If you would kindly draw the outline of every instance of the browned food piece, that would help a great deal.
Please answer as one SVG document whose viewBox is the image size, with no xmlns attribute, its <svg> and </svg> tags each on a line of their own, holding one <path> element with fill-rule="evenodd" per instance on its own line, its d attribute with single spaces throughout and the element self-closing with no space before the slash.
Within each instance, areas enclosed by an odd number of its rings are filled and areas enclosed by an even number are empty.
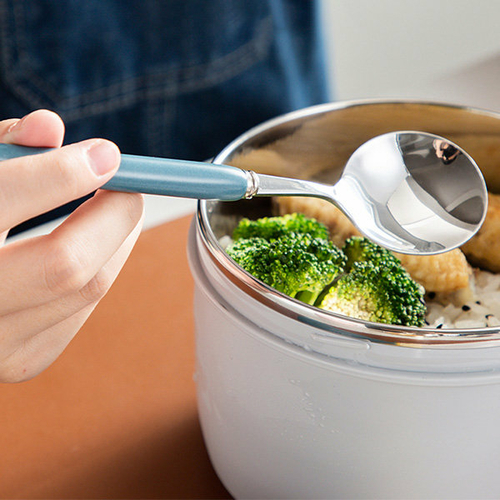
<svg viewBox="0 0 500 500">
<path fill-rule="evenodd" d="M 459 248 L 442 254 L 427 256 L 418 256 L 395 253 L 412 278 L 423 286 L 427 292 L 434 292 L 446 294 L 469 289 L 470 285 L 471 269 L 463 252 Z M 345 240 L 349 237 L 360 234 L 347 217 L 334 205 L 321 199 L 306 197 L 281 197 L 275 199 L 277 210 L 280 215 L 287 213 L 300 212 L 321 222 L 328 227 L 332 241 L 338 246 L 342 246 Z M 500 210 L 499 212 L 499 228 L 500 232 Z"/>
<path fill-rule="evenodd" d="M 488 193 L 488 208 L 486 217 L 484 222 L 478 233 L 465 244 L 461 248 L 469 260 L 473 265 L 496 273 L 500 272 L 500 196 L 496 194 Z"/>
<path fill-rule="evenodd" d="M 442 254 L 422 256 L 394 253 L 400 260 L 404 268 L 408 271 L 412 278 L 423 286 L 427 292 L 434 292 L 446 294 L 469 288 L 472 271 L 463 252 L 459 249 L 456 249 Z"/>
<path fill-rule="evenodd" d="M 334 244 L 340 247 L 344 244 L 345 240 L 351 236 L 360 235 L 359 231 L 355 227 L 343 213 L 331 203 L 318 198 L 306 197 L 276 197 L 274 200 L 279 215 L 296 212 L 302 213 L 308 217 L 316 219 L 326 225 L 329 229 L 330 237 Z"/>
</svg>

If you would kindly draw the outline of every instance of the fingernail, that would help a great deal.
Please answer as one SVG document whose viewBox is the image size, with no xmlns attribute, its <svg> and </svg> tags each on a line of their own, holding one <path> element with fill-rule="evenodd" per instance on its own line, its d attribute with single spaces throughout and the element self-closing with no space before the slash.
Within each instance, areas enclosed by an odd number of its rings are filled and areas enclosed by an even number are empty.
<svg viewBox="0 0 500 500">
<path fill-rule="evenodd" d="M 20 129 L 24 121 L 24 118 L 20 119 L 19 119 L 12 124 L 10 126 L 7 131 L 7 133 L 11 133 L 13 131 Z"/>
<path fill-rule="evenodd" d="M 113 170 L 119 164 L 119 149 L 112 143 L 105 140 L 96 140 L 87 151 L 90 165 L 94 172 L 99 176 L 104 175 Z"/>
</svg>

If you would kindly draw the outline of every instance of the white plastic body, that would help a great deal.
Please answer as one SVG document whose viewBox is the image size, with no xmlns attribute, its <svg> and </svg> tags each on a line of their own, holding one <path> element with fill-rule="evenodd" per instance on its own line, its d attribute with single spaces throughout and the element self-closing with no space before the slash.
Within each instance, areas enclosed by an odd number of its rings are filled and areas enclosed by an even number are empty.
<svg viewBox="0 0 500 500">
<path fill-rule="evenodd" d="M 244 293 L 227 279 L 214 264 L 193 225 L 188 245 L 190 264 L 195 281 L 196 369 L 199 415 L 210 458 L 222 482 L 235 498 L 415 499 L 499 499 L 500 495 L 500 352 L 499 347 L 421 349 L 323 335 L 314 329 L 267 308 Z"/>
</svg>

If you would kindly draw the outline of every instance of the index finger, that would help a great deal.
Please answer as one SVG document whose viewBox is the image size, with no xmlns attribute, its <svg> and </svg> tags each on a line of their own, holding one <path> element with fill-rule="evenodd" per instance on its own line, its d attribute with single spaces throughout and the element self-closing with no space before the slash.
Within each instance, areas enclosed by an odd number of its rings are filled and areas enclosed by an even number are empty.
<svg viewBox="0 0 500 500">
<path fill-rule="evenodd" d="M 44 109 L 40 109 L 28 114 L 21 119 L 16 118 L 0 121 L 0 142 L 11 144 L 17 144 L 25 146 L 55 148 L 60 147 L 63 141 L 65 129 L 62 119 L 54 112 Z M 8 234 L 8 230 L 4 230 L 0 235 L 0 246 L 2 246 Z"/>
<path fill-rule="evenodd" d="M 0 122 L 0 142 L 11 144 L 17 144 L 26 146 L 55 148 L 60 147 L 63 141 L 65 128 L 62 120 L 57 114 L 49 110 L 41 109 L 33 112 L 20 119 L 15 119 L 5 120 Z"/>
<path fill-rule="evenodd" d="M 6 160 L 0 162 L 0 233 L 35 216 L 48 211 L 92 192 L 109 180 L 118 168 L 120 161 L 119 149 L 112 142 L 101 139 L 91 139 L 39 154 Z"/>
</svg>

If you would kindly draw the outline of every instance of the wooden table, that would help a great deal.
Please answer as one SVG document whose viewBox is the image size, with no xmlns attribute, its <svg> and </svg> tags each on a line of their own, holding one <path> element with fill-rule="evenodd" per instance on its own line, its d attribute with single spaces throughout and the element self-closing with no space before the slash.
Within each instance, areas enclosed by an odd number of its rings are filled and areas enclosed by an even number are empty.
<svg viewBox="0 0 500 500">
<path fill-rule="evenodd" d="M 231 498 L 212 469 L 202 438 L 195 402 L 192 300 L 193 284 L 186 258 L 186 238 L 191 217 L 186 217 L 143 232 L 129 260 L 112 288 L 68 348 L 50 368 L 31 381 L 12 385 L 0 384 L 0 498 L 124 498 Z"/>
</svg>

